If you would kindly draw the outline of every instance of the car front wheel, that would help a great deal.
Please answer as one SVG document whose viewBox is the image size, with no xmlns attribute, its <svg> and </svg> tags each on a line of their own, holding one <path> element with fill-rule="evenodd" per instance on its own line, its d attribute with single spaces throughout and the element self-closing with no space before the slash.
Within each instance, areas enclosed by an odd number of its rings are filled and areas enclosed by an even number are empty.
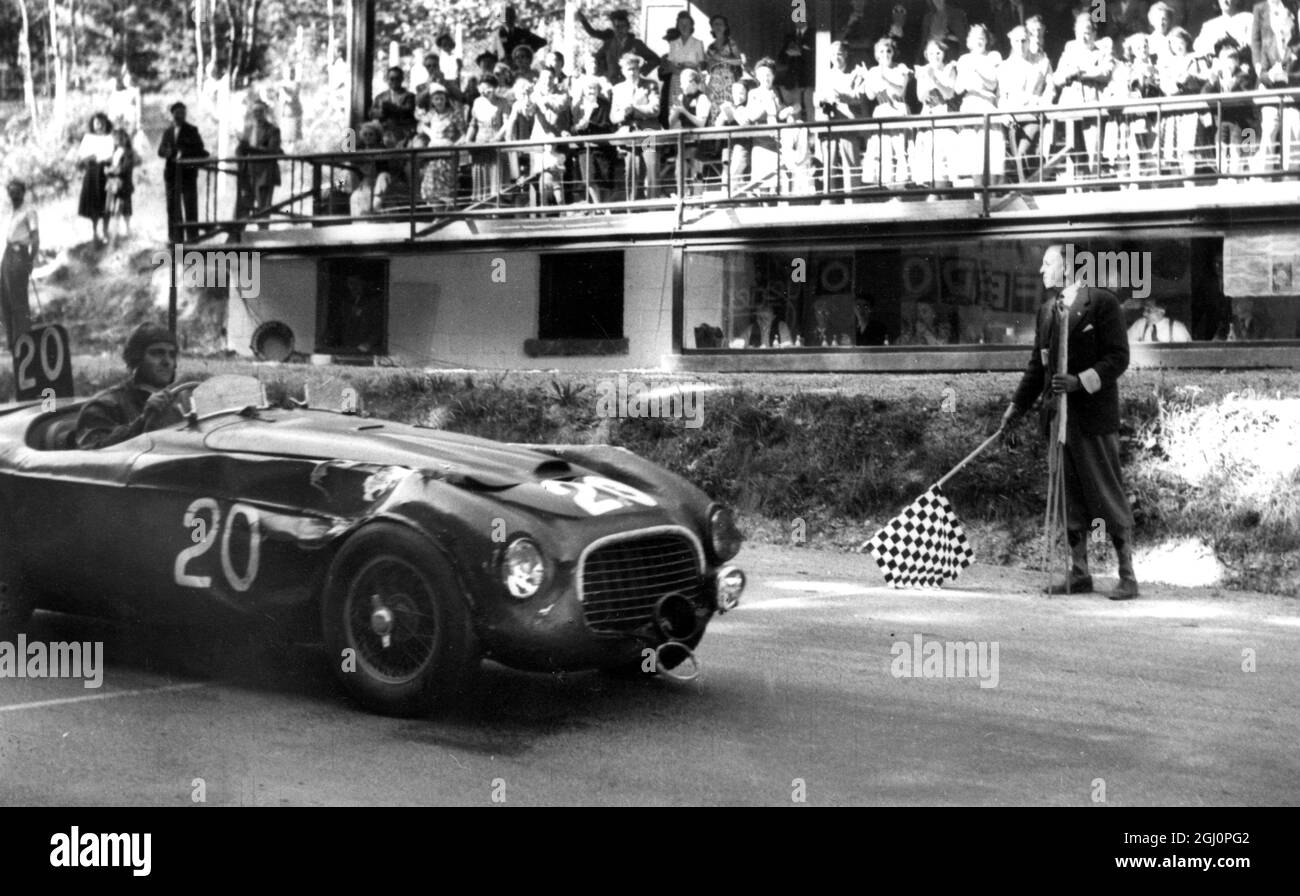
<svg viewBox="0 0 1300 896">
<path fill-rule="evenodd" d="M 333 670 L 347 691 L 365 707 L 381 713 L 404 716 L 419 715 L 447 708 L 466 694 L 480 659 L 468 603 L 447 561 L 428 541 L 401 526 L 383 523 L 366 527 L 347 541 L 333 562 L 322 602 L 324 640 Z"/>
</svg>

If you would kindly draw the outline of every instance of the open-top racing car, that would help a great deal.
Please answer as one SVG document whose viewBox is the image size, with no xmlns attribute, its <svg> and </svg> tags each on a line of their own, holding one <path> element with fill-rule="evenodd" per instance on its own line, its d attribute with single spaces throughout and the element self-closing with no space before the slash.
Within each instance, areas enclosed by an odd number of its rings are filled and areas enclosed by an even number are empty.
<svg viewBox="0 0 1300 896">
<path fill-rule="evenodd" d="M 314 407 L 270 408 L 255 378 L 223 376 L 174 388 L 187 420 L 95 451 L 70 447 L 81 400 L 0 406 L 0 638 L 22 629 L 35 609 L 132 619 L 189 620 L 211 615 L 260 620 L 297 639 L 324 641 L 327 660 L 350 694 L 370 709 L 393 714 L 425 713 L 461 695 L 482 657 L 530 670 L 637 669 L 666 671 L 689 661 L 711 617 L 735 606 L 744 588 L 744 574 L 729 563 L 741 547 L 732 513 L 681 478 L 625 450 L 606 446 L 513 445 Z"/>
</svg>

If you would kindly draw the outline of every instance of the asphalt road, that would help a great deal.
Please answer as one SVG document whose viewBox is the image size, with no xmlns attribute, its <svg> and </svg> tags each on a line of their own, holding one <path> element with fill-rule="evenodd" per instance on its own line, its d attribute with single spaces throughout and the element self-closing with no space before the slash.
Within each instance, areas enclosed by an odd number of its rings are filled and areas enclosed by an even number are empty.
<svg viewBox="0 0 1300 896">
<path fill-rule="evenodd" d="M 945 805 L 1255 805 L 1300 803 L 1300 614 L 1294 599 L 1149 587 L 1143 599 L 1117 605 L 1098 595 L 1042 598 L 1030 574 L 978 567 L 944 591 L 906 592 L 887 589 L 866 556 L 751 546 L 739 557 L 752 579 L 742 607 L 712 624 L 699 651 L 703 674 L 695 682 L 632 681 L 595 673 L 546 676 L 487 666 L 474 709 L 441 719 L 401 720 L 370 715 L 350 705 L 324 668 L 324 657 L 307 649 L 279 650 L 237 633 L 121 628 L 83 619 L 39 614 L 31 639 L 105 641 L 104 686 L 91 690 L 72 680 L 0 679 L 0 805 L 191 805 L 200 791 L 207 805 L 392 804 L 674 804 Z M 975 641 L 988 662 L 960 677 L 950 663 L 906 665 L 922 677 L 901 677 L 900 644 L 912 645 Z"/>
</svg>

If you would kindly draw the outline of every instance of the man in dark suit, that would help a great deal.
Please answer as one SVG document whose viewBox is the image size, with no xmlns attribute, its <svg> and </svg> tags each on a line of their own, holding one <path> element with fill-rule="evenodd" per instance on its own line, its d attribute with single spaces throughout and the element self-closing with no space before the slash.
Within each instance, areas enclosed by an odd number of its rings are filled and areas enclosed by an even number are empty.
<svg viewBox="0 0 1300 896">
<path fill-rule="evenodd" d="M 1253 18 L 1251 33 L 1251 44 L 1252 62 L 1258 75 L 1264 71 L 1260 63 L 1264 56 L 1265 45 L 1276 44 L 1272 23 L 1272 19 L 1276 14 L 1274 7 L 1285 7 L 1293 12 L 1296 8 L 1294 3 L 1289 3 L 1284 0 L 1261 0 L 1252 7 Z"/>
<path fill-rule="evenodd" d="M 1107 4 L 1102 32 L 1106 37 L 1110 37 L 1117 46 L 1122 45 L 1125 39 L 1136 33 L 1147 33 L 1149 29 L 1148 15 L 1149 7 L 1147 0 L 1111 0 Z"/>
<path fill-rule="evenodd" d="M 1092 580 L 1088 566 L 1088 538 L 1094 520 L 1102 520 L 1117 552 L 1120 583 L 1109 596 L 1113 601 L 1138 597 L 1138 585 L 1133 571 L 1131 537 L 1134 522 L 1122 478 L 1119 455 L 1119 396 L 1117 382 L 1129 364 L 1129 348 L 1123 313 L 1113 292 L 1077 283 L 1071 266 L 1074 253 L 1057 244 L 1046 250 L 1040 271 L 1050 295 L 1038 311 L 1035 344 L 1022 379 L 1003 417 L 1004 426 L 1013 424 L 1041 398 L 1043 420 L 1051 434 L 1061 394 L 1067 394 L 1066 440 L 1063 453 L 1067 535 L 1073 565 L 1063 581 L 1048 586 L 1048 594 L 1092 592 Z M 1067 319 L 1067 373 L 1058 373 L 1062 318 Z"/>
<path fill-rule="evenodd" d="M 206 159 L 208 155 L 198 128 L 186 122 L 186 106 L 178 101 L 171 106 L 172 124 L 164 133 L 159 148 L 159 156 L 165 160 L 164 177 L 170 240 L 176 241 L 181 238 L 180 225 L 184 222 L 194 222 L 197 218 L 197 186 L 198 170 L 193 167 L 187 167 L 182 171 L 178 161 L 185 159 Z"/>
</svg>

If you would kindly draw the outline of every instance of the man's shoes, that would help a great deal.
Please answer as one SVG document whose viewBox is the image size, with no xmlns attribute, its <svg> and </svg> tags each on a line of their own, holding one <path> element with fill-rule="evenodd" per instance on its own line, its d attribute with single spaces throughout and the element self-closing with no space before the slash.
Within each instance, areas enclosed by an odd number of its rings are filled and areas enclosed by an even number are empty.
<svg viewBox="0 0 1300 896">
<path fill-rule="evenodd" d="M 1046 594 L 1053 595 L 1089 593 L 1093 591 L 1093 583 L 1089 570 L 1087 532 L 1081 531 L 1067 531 L 1067 536 L 1071 557 L 1071 568 L 1065 576 L 1044 589 Z"/>
<path fill-rule="evenodd" d="M 1044 589 L 1044 593 L 1051 595 L 1076 594 L 1091 593 L 1093 589 L 1093 582 L 1090 575 L 1079 577 L 1071 575 L 1051 584 Z"/>
<path fill-rule="evenodd" d="M 1131 541 L 1127 537 L 1116 534 L 1111 538 L 1116 550 L 1118 564 L 1119 584 L 1109 595 L 1110 600 L 1130 600 L 1139 596 L 1139 589 L 1134 570 Z"/>
<path fill-rule="evenodd" d="M 1133 579 L 1121 578 L 1117 586 L 1109 595 L 1109 599 L 1115 601 L 1130 600 L 1138 597 L 1140 593 L 1137 581 Z"/>
</svg>

